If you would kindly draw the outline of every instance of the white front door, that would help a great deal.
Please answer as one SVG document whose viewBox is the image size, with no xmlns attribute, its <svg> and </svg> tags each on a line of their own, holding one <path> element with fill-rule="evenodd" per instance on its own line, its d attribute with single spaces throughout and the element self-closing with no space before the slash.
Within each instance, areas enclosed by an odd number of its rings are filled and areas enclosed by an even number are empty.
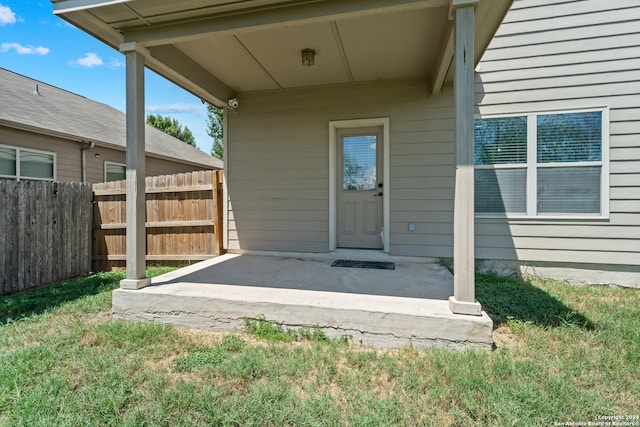
<svg viewBox="0 0 640 427">
<path fill-rule="evenodd" d="M 383 249 L 382 229 L 383 225 L 383 196 L 384 192 L 383 173 L 383 129 L 381 128 L 339 129 L 337 137 L 337 177 L 336 181 L 337 207 L 337 246 L 343 248 Z"/>
</svg>

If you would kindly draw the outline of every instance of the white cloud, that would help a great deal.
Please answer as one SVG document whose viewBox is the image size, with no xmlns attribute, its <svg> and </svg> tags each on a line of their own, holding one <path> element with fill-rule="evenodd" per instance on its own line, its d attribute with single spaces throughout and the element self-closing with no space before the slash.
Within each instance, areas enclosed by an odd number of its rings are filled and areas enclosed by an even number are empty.
<svg viewBox="0 0 640 427">
<path fill-rule="evenodd" d="M 124 66 L 124 64 L 123 62 L 115 58 L 111 60 L 109 66 L 111 67 L 109 68 L 115 69 L 120 68 Z"/>
<path fill-rule="evenodd" d="M 85 56 L 74 61 L 71 61 L 72 64 L 76 64 L 84 67 L 91 68 L 97 66 L 102 66 L 104 63 L 102 59 L 97 54 L 92 52 L 88 52 Z"/>
<path fill-rule="evenodd" d="M 202 115 L 206 115 L 206 106 L 202 104 L 176 103 L 172 104 L 152 105 L 146 105 L 146 111 L 150 113 L 163 114 L 189 113 L 193 114 Z"/>
<path fill-rule="evenodd" d="M 0 46 L 0 52 L 7 52 L 12 49 L 14 49 L 18 55 L 26 55 L 30 54 L 44 56 L 42 55 L 47 55 L 51 49 L 40 46 L 36 47 L 32 45 L 24 46 L 18 43 L 2 43 Z"/>
<path fill-rule="evenodd" d="M 14 24 L 16 21 L 16 17 L 14 12 L 8 7 L 0 4 L 0 26 L 9 25 Z"/>
</svg>

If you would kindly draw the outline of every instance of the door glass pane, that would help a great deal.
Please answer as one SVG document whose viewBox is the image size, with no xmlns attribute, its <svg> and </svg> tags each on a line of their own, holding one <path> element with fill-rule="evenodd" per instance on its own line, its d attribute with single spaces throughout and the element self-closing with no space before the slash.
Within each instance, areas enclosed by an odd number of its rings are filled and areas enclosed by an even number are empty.
<svg viewBox="0 0 640 427">
<path fill-rule="evenodd" d="M 561 167 L 539 168 L 537 175 L 538 179 L 537 194 L 537 209 L 539 214 L 572 213 L 600 213 L 600 193 L 601 167 Z"/>
<path fill-rule="evenodd" d="M 125 166 L 116 164 L 107 163 L 105 164 L 106 172 L 106 182 L 125 180 L 126 178 L 126 170 Z"/>
<path fill-rule="evenodd" d="M 16 150 L 7 148 L 0 147 L 0 175 L 16 176 Z"/>
<path fill-rule="evenodd" d="M 343 190 L 366 191 L 376 189 L 376 161 L 377 157 L 376 150 L 376 135 L 366 135 L 364 136 L 347 136 L 343 137 Z"/>
<path fill-rule="evenodd" d="M 513 214 L 515 213 L 522 214 L 526 213 L 526 168 L 518 168 L 516 169 L 479 169 L 475 170 L 475 212 L 489 214 Z"/>
<path fill-rule="evenodd" d="M 20 151 L 20 173 L 21 177 L 41 178 L 50 179 L 54 178 L 54 159 L 53 155 L 26 151 Z"/>
</svg>

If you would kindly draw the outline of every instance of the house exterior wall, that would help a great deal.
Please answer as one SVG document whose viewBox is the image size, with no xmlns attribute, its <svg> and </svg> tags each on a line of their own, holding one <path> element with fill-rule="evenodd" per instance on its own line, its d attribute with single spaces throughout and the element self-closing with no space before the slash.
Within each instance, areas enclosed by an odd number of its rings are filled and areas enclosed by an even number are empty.
<svg viewBox="0 0 640 427">
<path fill-rule="evenodd" d="M 78 142 L 68 140 L 16 129 L 8 127 L 0 126 L 0 144 L 22 148 L 26 148 L 54 153 L 56 153 L 56 166 L 55 164 L 56 178 L 59 181 L 81 181 L 81 154 L 80 150 L 82 145 Z"/>
<path fill-rule="evenodd" d="M 87 180 L 90 182 L 104 182 L 104 166 L 105 162 L 110 162 L 122 164 L 126 164 L 126 151 L 99 146 L 97 146 L 92 149 L 87 151 Z M 205 167 L 158 158 L 147 155 L 145 167 L 147 176 L 170 175 L 170 174 L 183 173 L 206 169 Z M 100 154 L 99 159 L 94 155 Z"/>
<path fill-rule="evenodd" d="M 55 168 L 57 181 L 73 181 L 78 182 L 82 181 L 82 148 L 87 146 L 87 144 L 47 135 L 8 127 L 0 126 L 0 145 L 5 145 L 51 152 L 56 154 L 56 163 Z M 97 145 L 90 149 L 86 150 L 86 181 L 93 183 L 104 182 L 105 177 L 104 170 L 105 161 L 122 164 L 126 164 L 126 152 L 122 150 Z M 205 169 L 201 166 L 158 158 L 146 155 L 146 175 L 151 176 L 190 172 Z M 101 157 L 96 157 L 97 153 Z"/>
<path fill-rule="evenodd" d="M 609 115 L 608 210 L 602 217 L 528 218 L 524 219 L 476 217 L 476 259 L 493 270 L 510 271 L 514 269 L 583 282 L 610 282 L 640 287 L 640 52 L 637 29 L 640 19 L 640 6 L 633 0 L 610 2 L 606 0 L 563 1 L 549 0 L 516 0 L 479 66 L 475 84 L 477 112 L 481 116 L 598 108 L 605 108 Z M 228 220 L 228 249 L 235 250 L 322 252 L 329 251 L 329 174 L 328 125 L 329 121 L 389 117 L 390 126 L 390 182 L 385 183 L 385 191 L 390 191 L 391 255 L 451 257 L 453 238 L 454 138 L 453 92 L 449 86 L 440 96 L 429 96 L 429 88 L 422 80 L 398 80 L 364 84 L 240 94 L 240 109 L 228 112 L 226 159 L 229 203 Z M 408 223 L 415 223 L 415 231 L 408 231 Z"/>
<path fill-rule="evenodd" d="M 452 257 L 454 154 L 453 90 L 446 88 L 440 96 L 429 97 L 429 87 L 424 80 L 399 80 L 375 83 L 244 94 L 239 97 L 240 109 L 228 113 L 226 160 L 229 203 L 229 250 L 327 252 L 329 248 L 329 121 L 388 117 L 390 134 L 390 182 L 385 183 L 385 190 L 390 192 L 390 253 L 394 255 Z M 415 231 L 407 231 L 410 222 L 415 224 Z"/>
<path fill-rule="evenodd" d="M 524 220 L 476 219 L 476 258 L 499 260 L 514 260 L 553 269 L 565 263 L 577 266 L 589 264 L 597 269 L 636 272 L 635 283 L 640 286 L 640 96 L 640 49 L 638 29 L 640 25 L 640 4 L 631 0 L 612 1 L 606 0 L 563 1 L 549 0 L 516 0 L 482 60 L 476 78 L 476 101 L 480 115 L 506 114 L 602 107 L 608 107 L 610 117 L 609 216 L 601 219 L 528 219 Z"/>
</svg>

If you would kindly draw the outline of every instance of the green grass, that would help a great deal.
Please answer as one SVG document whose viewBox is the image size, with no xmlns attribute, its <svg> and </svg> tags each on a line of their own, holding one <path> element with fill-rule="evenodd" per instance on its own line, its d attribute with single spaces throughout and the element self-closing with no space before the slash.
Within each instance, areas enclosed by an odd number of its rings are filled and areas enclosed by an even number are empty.
<svg viewBox="0 0 640 427">
<path fill-rule="evenodd" d="M 547 425 L 562 421 L 597 422 L 600 415 L 638 415 L 640 390 L 640 291 L 599 286 L 574 287 L 552 281 L 507 279 L 489 274 L 477 276 L 477 297 L 494 320 L 496 348 L 492 351 L 419 350 L 412 347 L 388 352 L 336 344 L 315 328 L 291 330 L 258 317 L 247 320 L 246 331 L 229 335 L 183 330 L 167 326 L 113 321 L 110 317 L 110 291 L 116 287 L 123 273 L 102 273 L 0 298 L 0 426 L 116 426 L 271 425 L 332 426 L 343 425 L 514 426 Z M 155 269 L 149 275 L 167 271 Z"/>
</svg>

